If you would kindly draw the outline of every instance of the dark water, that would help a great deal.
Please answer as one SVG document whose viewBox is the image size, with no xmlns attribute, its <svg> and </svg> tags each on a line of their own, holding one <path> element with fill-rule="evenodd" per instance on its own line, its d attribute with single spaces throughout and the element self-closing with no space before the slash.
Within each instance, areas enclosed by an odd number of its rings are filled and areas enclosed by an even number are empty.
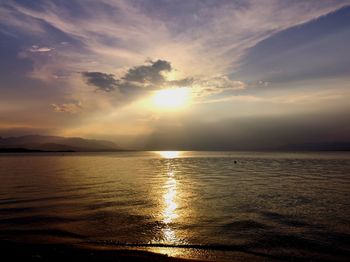
<svg viewBox="0 0 350 262">
<path fill-rule="evenodd" d="M 254 254 L 262 258 L 324 260 L 347 260 L 350 256 L 350 153 L 278 153 L 190 152 L 174 153 L 136 152 L 131 153 L 75 154 L 33 154 L 0 156 L 0 239 L 7 239 L 32 242 L 89 243 L 127 248 L 142 248 L 177 256 L 229 260 L 235 257 L 238 251 L 248 254 Z"/>
</svg>

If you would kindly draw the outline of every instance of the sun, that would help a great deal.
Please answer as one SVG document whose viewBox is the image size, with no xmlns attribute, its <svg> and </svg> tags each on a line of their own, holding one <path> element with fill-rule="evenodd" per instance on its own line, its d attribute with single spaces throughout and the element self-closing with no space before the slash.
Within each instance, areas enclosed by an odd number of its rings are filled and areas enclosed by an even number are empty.
<svg viewBox="0 0 350 262">
<path fill-rule="evenodd" d="M 189 88 L 171 88 L 173 89 L 168 89 L 160 90 L 154 93 L 153 98 L 153 103 L 156 107 L 164 109 L 179 109 L 184 107 L 189 104 L 190 96 L 190 92 Z"/>
</svg>

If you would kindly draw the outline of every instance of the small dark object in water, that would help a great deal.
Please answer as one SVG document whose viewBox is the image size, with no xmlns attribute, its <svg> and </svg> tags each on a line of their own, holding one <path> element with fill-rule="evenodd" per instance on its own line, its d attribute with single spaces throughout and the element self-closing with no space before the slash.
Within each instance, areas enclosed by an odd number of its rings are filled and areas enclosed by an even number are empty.
<svg viewBox="0 0 350 262">
<path fill-rule="evenodd" d="M 237 162 L 238 161 L 234 160 L 234 164 L 237 164 Z"/>
</svg>

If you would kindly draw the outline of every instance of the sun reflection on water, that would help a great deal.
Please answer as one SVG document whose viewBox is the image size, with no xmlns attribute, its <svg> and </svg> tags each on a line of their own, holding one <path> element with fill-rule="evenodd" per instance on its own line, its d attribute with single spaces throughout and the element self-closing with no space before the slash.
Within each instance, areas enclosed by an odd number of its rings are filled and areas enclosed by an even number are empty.
<svg viewBox="0 0 350 262">
<path fill-rule="evenodd" d="M 181 153 L 177 151 L 163 151 L 158 153 L 160 153 L 162 157 L 168 159 L 167 164 L 167 174 L 166 172 L 167 177 L 166 181 L 163 187 L 165 189 L 163 197 L 163 201 L 164 207 L 162 214 L 162 221 L 165 225 L 163 229 L 163 237 L 164 241 L 169 243 L 173 243 L 177 242 L 176 234 L 172 226 L 175 220 L 178 216 L 176 212 L 177 206 L 176 200 L 177 192 L 177 182 L 174 170 L 172 164 L 173 160 L 171 159 L 178 157 Z"/>
<path fill-rule="evenodd" d="M 172 176 L 174 175 L 172 174 L 173 175 L 169 176 L 167 181 L 165 185 L 166 191 L 164 196 L 165 208 L 163 213 L 164 217 L 163 222 L 167 224 L 172 222 L 177 216 L 175 212 L 177 207 L 177 205 L 175 201 L 176 193 L 176 181 Z"/>
<path fill-rule="evenodd" d="M 163 158 L 170 159 L 179 157 L 181 154 L 181 152 L 179 151 L 158 151 L 157 153 L 161 155 Z"/>
</svg>

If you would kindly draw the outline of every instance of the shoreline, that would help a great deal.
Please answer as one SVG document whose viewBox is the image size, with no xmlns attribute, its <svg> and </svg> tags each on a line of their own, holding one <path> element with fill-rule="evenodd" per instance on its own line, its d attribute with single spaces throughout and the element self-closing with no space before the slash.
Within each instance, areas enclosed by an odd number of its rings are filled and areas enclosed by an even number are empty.
<svg viewBox="0 0 350 262">
<path fill-rule="evenodd" d="M 166 255 L 148 251 L 129 249 L 119 249 L 107 247 L 99 247 L 91 248 L 93 246 L 77 244 L 72 245 L 66 244 L 53 244 L 51 243 L 43 244 L 19 242 L 15 242 L 8 240 L 0 240 L 0 249 L 2 261 L 61 261 L 67 260 L 70 261 L 74 260 L 79 261 L 142 261 L 149 262 L 147 261 L 164 262 L 184 262 L 189 261 L 204 262 L 203 260 L 199 260 L 171 257 Z"/>
<path fill-rule="evenodd" d="M 162 252 L 158 252 L 144 248 L 119 248 L 115 246 L 104 246 L 86 243 L 65 244 L 51 243 L 33 243 L 21 242 L 10 240 L 0 240 L 0 249 L 2 261 L 63 261 L 67 260 L 70 261 L 74 260 L 79 261 L 128 261 L 133 262 L 140 261 L 149 262 L 147 261 L 162 262 L 203 262 L 226 261 L 271 261 L 271 258 L 269 259 L 251 254 L 247 254 L 237 251 L 232 251 L 230 252 L 235 259 L 222 259 L 214 256 L 211 258 L 206 259 L 188 258 L 168 255 Z"/>
</svg>

